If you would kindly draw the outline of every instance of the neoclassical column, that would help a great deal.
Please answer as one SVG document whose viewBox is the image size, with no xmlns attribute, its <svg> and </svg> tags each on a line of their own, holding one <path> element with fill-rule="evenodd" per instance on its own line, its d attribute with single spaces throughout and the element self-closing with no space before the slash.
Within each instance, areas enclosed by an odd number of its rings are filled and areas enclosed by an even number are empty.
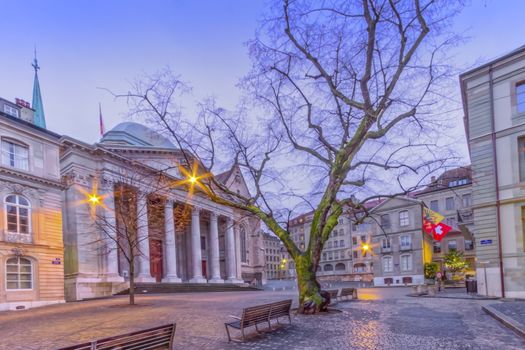
<svg viewBox="0 0 525 350">
<path fill-rule="evenodd" d="M 241 266 L 242 268 L 241 247 L 241 233 L 240 228 L 238 225 L 236 232 L 237 230 L 237 234 L 235 235 L 235 239 L 236 259 L 236 278 L 239 282 L 243 283 L 242 275 L 242 271 Z"/>
<path fill-rule="evenodd" d="M 192 267 L 193 272 L 192 277 L 189 282 L 192 283 L 206 283 L 207 281 L 202 275 L 202 265 L 201 246 L 200 223 L 200 208 L 193 207 L 192 211 L 191 228 Z"/>
<path fill-rule="evenodd" d="M 164 249 L 165 253 L 165 258 L 166 274 L 162 281 L 172 283 L 178 283 L 182 281 L 177 274 L 177 259 L 176 246 L 175 225 L 173 213 L 173 207 L 174 201 L 167 199 L 165 205 L 164 211 L 165 217 L 165 245 Z"/>
<path fill-rule="evenodd" d="M 139 254 L 138 253 L 139 269 L 139 273 L 136 279 L 137 282 L 155 282 L 155 278 L 151 277 L 150 266 L 150 257 L 149 238 L 148 229 L 147 196 L 146 194 L 137 192 L 137 234 Z"/>
<path fill-rule="evenodd" d="M 105 280 L 112 282 L 121 282 L 125 279 L 119 275 L 118 264 L 118 249 L 117 242 L 118 236 L 116 219 L 113 184 L 109 183 L 105 189 L 104 194 L 104 204 L 106 208 L 97 208 L 100 210 L 104 210 L 103 213 L 107 227 L 105 231 L 106 237 L 105 237 L 107 252 L 106 260 L 107 262 L 105 274 L 106 275 Z"/>
<path fill-rule="evenodd" d="M 237 283 L 241 282 L 236 278 L 236 253 L 234 231 L 233 222 L 232 218 L 227 217 L 226 230 L 225 240 L 226 266 L 227 278 L 227 282 L 232 283 Z"/>
<path fill-rule="evenodd" d="M 224 279 L 221 279 L 220 272 L 220 264 L 219 247 L 218 224 L 218 218 L 216 213 L 210 212 L 210 230 L 209 234 L 210 238 L 209 247 L 210 245 L 211 275 L 211 280 L 208 281 L 211 283 L 224 283 Z"/>
</svg>

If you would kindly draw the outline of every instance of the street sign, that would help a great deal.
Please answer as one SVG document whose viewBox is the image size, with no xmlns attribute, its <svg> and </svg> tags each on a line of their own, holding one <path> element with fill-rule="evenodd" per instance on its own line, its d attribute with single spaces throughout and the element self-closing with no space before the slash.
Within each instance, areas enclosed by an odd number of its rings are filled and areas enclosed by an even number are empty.
<svg viewBox="0 0 525 350">
<path fill-rule="evenodd" d="M 492 244 L 492 240 L 481 240 L 480 243 L 482 245 L 488 245 Z"/>
</svg>

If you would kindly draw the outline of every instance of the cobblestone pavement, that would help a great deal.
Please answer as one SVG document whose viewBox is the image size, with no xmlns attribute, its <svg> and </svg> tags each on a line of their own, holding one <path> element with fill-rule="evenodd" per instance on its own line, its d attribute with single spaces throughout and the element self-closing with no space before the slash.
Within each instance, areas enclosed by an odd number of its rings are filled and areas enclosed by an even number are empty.
<svg viewBox="0 0 525 350">
<path fill-rule="evenodd" d="M 125 297 L 65 304 L 26 310 L 0 313 L 0 349 L 52 349 L 93 339 L 145 328 L 176 321 L 175 349 L 401 349 L 525 349 L 525 341 L 480 310 L 484 301 L 445 299 L 429 299 L 405 297 L 410 289 L 401 288 L 381 289 L 359 289 L 360 301 L 341 302 L 335 306 L 340 311 L 333 311 L 327 314 L 312 316 L 295 315 L 290 326 L 281 326 L 276 331 L 253 336 L 246 344 L 227 343 L 224 322 L 229 320 L 228 315 L 238 315 L 241 309 L 246 306 L 295 297 L 293 291 L 269 292 L 249 292 L 205 293 L 138 296 L 138 306 L 127 306 Z"/>
</svg>

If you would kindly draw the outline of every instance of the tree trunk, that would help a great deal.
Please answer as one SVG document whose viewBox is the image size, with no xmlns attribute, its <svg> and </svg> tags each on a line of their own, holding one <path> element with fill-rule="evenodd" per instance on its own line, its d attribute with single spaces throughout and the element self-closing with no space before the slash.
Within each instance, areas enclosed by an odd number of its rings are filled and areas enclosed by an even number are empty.
<svg viewBox="0 0 525 350">
<path fill-rule="evenodd" d="M 130 271 L 129 280 L 130 284 L 129 293 L 129 305 L 135 305 L 135 279 L 134 272 L 135 274 L 134 267 L 134 263 L 133 258 L 132 261 L 130 263 Z"/>
<path fill-rule="evenodd" d="M 300 256 L 295 259 L 299 297 L 299 305 L 298 312 L 304 314 L 311 314 L 323 311 L 327 311 L 327 306 L 329 302 L 329 297 L 321 292 L 321 287 L 316 278 L 316 273 L 313 264 L 309 258 L 305 256 Z"/>
</svg>

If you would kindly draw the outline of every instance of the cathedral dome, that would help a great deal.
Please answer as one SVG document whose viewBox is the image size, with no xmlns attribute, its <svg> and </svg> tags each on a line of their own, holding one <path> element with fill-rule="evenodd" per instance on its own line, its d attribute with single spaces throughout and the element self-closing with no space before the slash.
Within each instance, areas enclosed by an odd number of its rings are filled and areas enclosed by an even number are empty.
<svg viewBox="0 0 525 350">
<path fill-rule="evenodd" d="M 168 139 L 151 129 L 141 124 L 134 122 L 124 122 L 117 125 L 112 129 L 104 134 L 100 142 L 103 144 L 112 145 L 118 145 L 139 146 L 162 148 L 176 148 Z"/>
</svg>

